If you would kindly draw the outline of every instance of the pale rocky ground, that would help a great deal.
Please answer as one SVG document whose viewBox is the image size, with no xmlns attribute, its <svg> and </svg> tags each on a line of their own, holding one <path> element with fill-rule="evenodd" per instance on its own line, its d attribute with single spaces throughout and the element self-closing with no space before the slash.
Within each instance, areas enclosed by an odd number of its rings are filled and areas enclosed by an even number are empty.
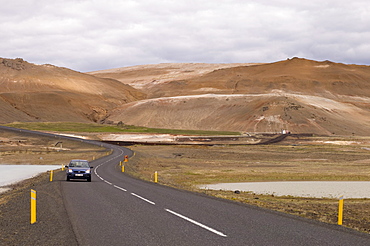
<svg viewBox="0 0 370 246">
<path fill-rule="evenodd" d="M 219 69 L 244 66 L 256 65 L 260 63 L 228 63 L 223 64 L 195 63 L 161 63 L 163 64 L 142 65 L 118 68 L 90 72 L 87 74 L 95 75 L 102 77 L 106 76 L 110 77 L 114 76 L 114 78 L 137 89 L 148 91 L 152 87 L 156 85 L 165 83 L 174 80 L 178 80 L 194 78 Z"/>
</svg>

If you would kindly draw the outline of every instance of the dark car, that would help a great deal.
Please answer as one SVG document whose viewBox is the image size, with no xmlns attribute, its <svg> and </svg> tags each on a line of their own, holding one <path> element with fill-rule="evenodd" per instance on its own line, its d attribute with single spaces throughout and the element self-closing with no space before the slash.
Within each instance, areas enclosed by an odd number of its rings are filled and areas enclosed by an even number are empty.
<svg viewBox="0 0 370 246">
<path fill-rule="evenodd" d="M 86 160 L 71 160 L 70 163 L 66 166 L 66 180 L 69 181 L 71 180 L 69 179 L 85 179 L 89 182 L 91 182 L 91 169 L 94 168 L 90 166 L 88 161 Z"/>
</svg>

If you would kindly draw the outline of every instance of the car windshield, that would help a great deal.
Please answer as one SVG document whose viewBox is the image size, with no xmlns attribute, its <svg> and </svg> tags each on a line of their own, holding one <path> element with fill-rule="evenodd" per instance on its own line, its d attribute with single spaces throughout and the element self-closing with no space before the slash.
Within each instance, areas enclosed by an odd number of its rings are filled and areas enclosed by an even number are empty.
<svg viewBox="0 0 370 246">
<path fill-rule="evenodd" d="M 89 166 L 88 162 L 86 161 L 72 161 L 71 163 L 70 161 L 69 167 L 81 167 L 88 168 Z"/>
</svg>

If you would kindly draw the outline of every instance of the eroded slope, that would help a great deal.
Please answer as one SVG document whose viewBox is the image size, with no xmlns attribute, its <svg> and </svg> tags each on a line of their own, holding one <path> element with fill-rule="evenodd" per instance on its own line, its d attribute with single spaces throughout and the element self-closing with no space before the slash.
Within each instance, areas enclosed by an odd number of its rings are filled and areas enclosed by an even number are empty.
<svg viewBox="0 0 370 246">
<path fill-rule="evenodd" d="M 0 122 L 6 123 L 16 121 L 76 121 L 85 122 L 92 121 L 96 122 L 103 121 L 109 114 L 110 110 L 125 103 L 134 101 L 145 97 L 145 95 L 137 90 L 112 79 L 103 79 L 77 72 L 64 68 L 57 67 L 50 65 L 37 65 L 29 63 L 21 59 L 6 59 L 0 58 L 0 106 L 3 112 L 0 116 Z"/>
</svg>

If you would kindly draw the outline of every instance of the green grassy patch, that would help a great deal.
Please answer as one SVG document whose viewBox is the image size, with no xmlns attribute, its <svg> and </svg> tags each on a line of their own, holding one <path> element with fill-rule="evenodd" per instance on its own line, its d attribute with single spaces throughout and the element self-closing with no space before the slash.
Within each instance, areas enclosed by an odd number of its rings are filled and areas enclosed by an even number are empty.
<svg viewBox="0 0 370 246">
<path fill-rule="evenodd" d="M 186 135 L 240 135 L 240 132 L 218 131 L 191 130 L 168 129 L 152 128 L 141 127 L 139 126 L 123 125 L 122 127 L 118 126 L 110 125 L 106 125 L 95 123 L 84 123 L 62 122 L 15 122 L 13 123 L 5 124 L 5 126 L 26 129 L 31 130 L 46 131 L 69 132 L 107 132 L 130 133 L 150 133 L 163 134 Z"/>
</svg>

